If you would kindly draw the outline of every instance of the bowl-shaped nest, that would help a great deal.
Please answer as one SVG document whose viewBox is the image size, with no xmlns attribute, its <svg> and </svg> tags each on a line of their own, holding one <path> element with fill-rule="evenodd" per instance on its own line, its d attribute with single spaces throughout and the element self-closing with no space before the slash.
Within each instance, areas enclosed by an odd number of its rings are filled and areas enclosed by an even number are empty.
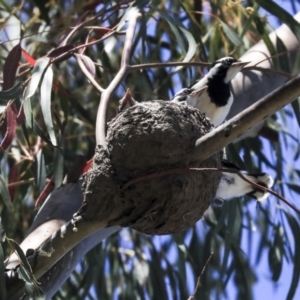
<svg viewBox="0 0 300 300">
<path fill-rule="evenodd" d="M 190 161 L 190 156 L 196 140 L 207 133 L 213 128 L 208 119 L 198 110 L 186 105 L 181 105 L 163 101 L 152 101 L 133 106 L 119 114 L 108 126 L 107 137 L 108 149 L 98 146 L 92 167 L 85 178 L 85 196 L 84 203 L 79 213 L 85 220 L 106 220 L 109 226 L 115 225 L 128 226 L 149 234 L 168 234 L 182 231 L 194 225 L 201 217 L 210 204 L 211 199 L 215 196 L 220 177 L 219 173 L 207 172 L 191 173 L 187 172 L 162 176 L 153 175 L 151 179 L 141 181 L 124 188 L 124 184 L 131 180 L 147 174 L 155 174 L 162 171 L 195 167 L 200 168 L 219 167 L 220 163 L 219 155 L 214 155 L 203 162 Z"/>
</svg>

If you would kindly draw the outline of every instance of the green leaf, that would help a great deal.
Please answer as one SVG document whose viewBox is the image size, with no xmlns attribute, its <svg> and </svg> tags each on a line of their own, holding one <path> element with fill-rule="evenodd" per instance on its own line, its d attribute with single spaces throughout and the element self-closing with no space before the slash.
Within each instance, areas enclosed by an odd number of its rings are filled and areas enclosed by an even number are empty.
<svg viewBox="0 0 300 300">
<path fill-rule="evenodd" d="M 15 250 L 17 255 L 20 260 L 21 265 L 25 268 L 21 271 L 27 273 L 25 274 L 27 275 L 23 274 L 24 275 L 23 279 L 26 281 L 31 281 L 33 280 L 33 276 L 31 267 L 25 255 L 25 254 L 21 248 L 14 240 L 10 239 L 8 239 L 10 246 Z"/>
<path fill-rule="evenodd" d="M 14 9 L 10 6 L 8 5 L 7 1 L 0 0 L 1 7 L 2 6 L 3 6 L 7 12 L 11 13 Z"/>
<path fill-rule="evenodd" d="M 277 53 L 280 55 L 277 57 L 278 63 L 278 67 L 279 65 L 280 69 L 287 73 L 292 73 L 289 55 L 289 52 L 285 45 L 282 41 L 277 35 L 276 37 L 276 47 Z"/>
<path fill-rule="evenodd" d="M 44 157 L 42 149 L 40 149 L 37 154 L 36 159 L 37 166 L 36 175 L 36 182 L 38 189 L 38 190 L 40 194 L 43 190 L 46 184 L 46 170 Z"/>
<path fill-rule="evenodd" d="M 25 99 L 24 98 L 23 104 L 24 112 L 26 120 L 26 122 L 29 128 L 33 128 L 33 119 L 31 103 L 31 99 L 29 98 Z"/>
<path fill-rule="evenodd" d="M 5 180 L 1 174 L 0 175 L 0 187 L 2 198 L 4 203 L 8 209 L 9 211 L 13 211 L 13 207 L 11 201 L 7 186 Z"/>
<path fill-rule="evenodd" d="M 272 280 L 277 282 L 279 278 L 282 270 L 283 258 L 282 252 L 283 250 L 283 242 L 282 238 L 283 236 L 281 232 L 282 232 L 283 229 L 280 225 L 275 227 L 275 236 L 273 244 L 270 247 L 268 255 L 269 265 L 271 269 L 272 273 Z"/>
<path fill-rule="evenodd" d="M 300 41 L 300 24 L 294 19 L 292 15 L 291 15 L 285 10 L 275 2 L 274 2 L 270 0 L 256 0 L 256 1 L 260 6 L 273 15 L 279 18 L 279 20 L 286 24 L 290 29 L 296 36 L 299 41 Z"/>
<path fill-rule="evenodd" d="M 300 127 L 300 102 L 299 104 L 300 98 L 297 99 L 292 102 L 291 103 L 292 108 L 294 112 L 296 119 L 298 123 L 299 129 Z"/>
<path fill-rule="evenodd" d="M 243 41 L 242 40 L 228 25 L 221 21 L 220 20 L 223 31 L 228 38 L 233 44 L 237 46 L 241 46 L 243 45 Z"/>
<path fill-rule="evenodd" d="M 45 72 L 41 86 L 41 101 L 40 99 L 41 107 L 45 123 L 51 142 L 54 146 L 57 146 L 57 143 L 55 134 L 54 129 L 51 112 L 51 96 L 53 77 L 53 72 L 51 67 L 49 67 Z"/>
<path fill-rule="evenodd" d="M 64 162 L 64 158 L 62 150 L 60 148 L 56 148 L 55 151 L 54 163 L 55 167 L 54 177 L 55 181 L 55 188 L 57 188 L 60 186 L 61 186 L 63 180 Z"/>
<path fill-rule="evenodd" d="M 184 57 L 183 62 L 189 62 L 194 56 L 196 52 L 197 48 L 197 46 L 194 38 L 192 34 L 187 30 L 184 27 L 180 26 L 179 28 L 183 33 L 188 42 L 188 50 Z M 182 66 L 178 66 L 180 67 L 175 68 L 174 72 L 175 72 L 182 68 Z"/>
<path fill-rule="evenodd" d="M 272 60 L 274 64 L 276 70 L 278 66 L 278 63 L 276 57 L 277 52 L 269 36 L 268 32 L 266 32 L 265 25 L 265 23 L 258 17 L 254 17 L 254 19 L 253 19 L 257 29 L 260 34 L 262 39 L 266 45 L 271 57 L 273 58 L 274 57 Z"/>
<path fill-rule="evenodd" d="M 2 244 L 0 241 L 0 300 L 5 300 L 6 298 L 6 293 L 5 280 L 4 273 L 5 269 L 4 262 L 4 254 L 2 246 Z"/>
<path fill-rule="evenodd" d="M 43 131 L 36 122 L 33 117 L 31 102 L 31 98 L 27 98 L 27 99 L 23 101 L 24 112 L 26 120 L 27 125 L 32 129 L 35 130 L 33 131 L 39 135 L 44 141 L 53 146 L 52 142 L 49 139 L 44 133 Z"/>
<path fill-rule="evenodd" d="M 75 56 L 77 60 L 80 67 L 80 68 L 84 68 L 91 74 L 94 79 L 96 75 L 96 68 L 94 63 L 92 59 L 89 57 L 85 55 L 81 54 L 76 54 L 75 52 Z"/>
<path fill-rule="evenodd" d="M 9 100 L 17 98 L 19 96 L 20 96 L 22 89 L 21 91 L 21 87 L 23 83 L 22 81 L 19 81 L 10 89 L 4 91 L 0 91 L 0 100 Z"/>
<path fill-rule="evenodd" d="M 42 300 L 46 299 L 46 297 L 43 293 L 41 289 L 34 283 L 26 282 L 25 285 L 25 289 L 27 297 L 28 295 L 29 300 Z"/>
<path fill-rule="evenodd" d="M 20 265 L 18 269 L 17 270 L 19 277 L 20 278 L 24 281 L 27 282 L 31 282 L 31 277 L 30 275 L 26 269 L 23 265 Z"/>
<path fill-rule="evenodd" d="M 49 64 L 50 60 L 50 58 L 48 57 L 42 57 L 37 60 L 35 65 L 32 71 L 32 76 L 27 89 L 26 92 L 24 99 L 25 100 L 33 96 L 35 93 L 38 87 L 45 70 Z"/>
<path fill-rule="evenodd" d="M 295 247 L 294 254 L 294 258 L 293 267 L 294 265 L 293 275 L 291 283 L 288 294 L 286 299 L 289 300 L 295 299 L 294 298 L 296 291 L 299 284 L 300 272 L 300 228 L 298 223 L 293 216 L 287 213 L 286 212 L 286 216 L 291 229 L 293 234 Z"/>
</svg>

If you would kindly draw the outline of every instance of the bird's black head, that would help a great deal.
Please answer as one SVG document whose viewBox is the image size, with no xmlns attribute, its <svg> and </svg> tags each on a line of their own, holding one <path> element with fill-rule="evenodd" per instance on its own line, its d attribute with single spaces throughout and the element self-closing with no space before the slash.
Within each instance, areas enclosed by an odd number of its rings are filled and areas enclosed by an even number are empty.
<svg viewBox="0 0 300 300">
<path fill-rule="evenodd" d="M 236 67 L 235 69 L 234 64 L 238 62 L 235 58 L 229 57 L 225 57 L 223 58 L 218 60 L 213 63 L 210 70 L 208 74 L 208 78 L 218 77 L 223 80 L 224 80 L 225 83 L 229 83 L 234 77 L 241 69 L 242 68 Z M 230 69 L 232 69 L 236 72 L 230 72 Z"/>
<path fill-rule="evenodd" d="M 229 84 L 231 80 L 235 77 L 237 73 L 241 71 L 242 69 L 247 63 L 239 61 L 234 58 L 230 57 L 225 57 L 216 61 L 212 64 L 211 68 L 206 76 L 208 80 L 208 92 L 210 96 L 212 101 L 218 106 L 225 106 L 229 100 L 230 94 L 230 89 Z"/>
</svg>

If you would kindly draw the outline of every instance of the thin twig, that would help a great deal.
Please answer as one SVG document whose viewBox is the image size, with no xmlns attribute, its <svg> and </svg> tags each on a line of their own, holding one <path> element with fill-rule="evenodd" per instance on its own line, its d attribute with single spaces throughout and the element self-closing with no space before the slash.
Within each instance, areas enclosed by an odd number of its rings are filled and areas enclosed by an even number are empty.
<svg viewBox="0 0 300 300">
<path fill-rule="evenodd" d="M 18 186 L 34 182 L 35 180 L 35 178 L 29 178 L 31 179 L 18 181 L 16 182 L 8 183 L 7 186 L 8 188 L 16 186 Z"/>
<path fill-rule="evenodd" d="M 274 70 L 269 68 L 260 67 L 256 66 L 250 66 L 242 69 L 242 72 L 249 71 L 259 71 L 263 73 L 268 73 L 274 75 L 285 77 L 291 79 L 297 76 L 297 74 L 291 74 L 286 72 Z"/>
<path fill-rule="evenodd" d="M 268 192 L 281 200 L 287 205 L 299 214 L 300 214 L 300 210 L 299 210 L 285 199 L 285 198 L 280 195 L 272 190 L 262 186 L 248 179 L 240 172 L 238 172 L 237 175 L 243 179 L 243 180 L 256 187 L 260 189 Z"/>
<path fill-rule="evenodd" d="M 245 177 L 240 171 L 236 169 L 218 168 L 184 168 L 182 169 L 176 169 L 157 172 L 141 176 L 133 179 L 124 184 L 121 188 L 121 190 L 124 190 L 131 186 L 140 182 L 160 177 L 177 174 L 184 174 L 202 172 L 211 172 L 232 173 L 236 174 L 240 177 L 245 181 L 257 188 L 263 191 L 265 191 L 273 195 L 281 200 L 299 214 L 300 214 L 300 210 L 298 209 L 294 206 L 287 200 L 283 197 L 277 193 L 270 189 L 256 183 Z"/>
<path fill-rule="evenodd" d="M 160 177 L 177 174 L 183 174 L 203 172 L 219 172 L 236 173 L 239 171 L 237 170 L 230 169 L 210 168 L 184 168 L 180 169 L 174 169 L 163 171 L 153 173 L 145 175 L 132 179 L 124 184 L 120 189 L 124 190 L 133 185 L 140 182 Z"/>
<path fill-rule="evenodd" d="M 194 300 L 196 295 L 197 291 L 199 288 L 201 284 L 201 279 L 205 271 L 205 270 L 209 263 L 214 253 L 215 252 L 211 252 L 211 253 L 204 266 L 199 277 L 198 276 L 197 283 L 195 289 L 193 293 L 193 295 L 192 295 L 187 299 L 190 300 Z"/>
<path fill-rule="evenodd" d="M 153 63 L 139 64 L 130 66 L 129 71 L 130 72 L 144 69 L 157 68 L 173 67 L 182 66 L 187 66 L 185 67 L 193 66 L 210 67 L 211 65 L 211 63 L 199 62 L 184 62 L 180 61 L 182 62 L 176 62 L 158 63 Z"/>
<path fill-rule="evenodd" d="M 211 65 L 211 63 L 201 62 L 167 62 L 165 63 L 152 63 L 140 64 L 129 66 L 129 72 L 146 69 L 155 68 L 175 67 L 180 66 L 190 67 L 191 66 L 198 66 L 205 67 L 209 68 Z M 273 70 L 273 69 L 266 68 L 254 66 L 251 66 L 243 68 L 241 72 L 250 71 L 260 71 L 264 73 L 269 73 L 271 74 L 289 78 L 290 79 L 296 77 L 297 75 L 290 74 L 285 72 Z"/>
<path fill-rule="evenodd" d="M 106 113 L 109 100 L 112 94 L 117 87 L 121 82 L 127 73 L 129 68 L 129 61 L 132 47 L 133 39 L 137 21 L 141 15 L 138 11 L 132 14 L 130 19 L 128 23 L 128 28 L 126 34 L 126 38 L 122 55 L 121 64 L 120 70 L 118 72 L 115 77 L 110 84 L 104 91 L 101 96 L 101 100 L 100 104 L 98 108 L 96 124 L 96 141 L 98 145 L 102 145 L 106 149 Z"/>
</svg>

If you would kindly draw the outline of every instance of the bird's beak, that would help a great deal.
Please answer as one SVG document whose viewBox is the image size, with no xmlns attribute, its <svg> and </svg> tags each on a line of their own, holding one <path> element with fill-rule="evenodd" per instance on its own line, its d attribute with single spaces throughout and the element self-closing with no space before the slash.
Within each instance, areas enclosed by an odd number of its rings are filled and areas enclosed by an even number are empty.
<svg viewBox="0 0 300 300">
<path fill-rule="evenodd" d="M 208 86 L 205 86 L 199 90 L 197 90 L 191 93 L 192 96 L 196 96 L 195 95 L 198 97 L 199 97 L 207 90 Z"/>
<path fill-rule="evenodd" d="M 244 68 L 244 66 L 247 66 L 245 65 L 250 64 L 250 62 L 246 62 L 238 61 L 234 63 L 230 66 L 237 68 L 241 69 L 240 70 Z"/>
</svg>

